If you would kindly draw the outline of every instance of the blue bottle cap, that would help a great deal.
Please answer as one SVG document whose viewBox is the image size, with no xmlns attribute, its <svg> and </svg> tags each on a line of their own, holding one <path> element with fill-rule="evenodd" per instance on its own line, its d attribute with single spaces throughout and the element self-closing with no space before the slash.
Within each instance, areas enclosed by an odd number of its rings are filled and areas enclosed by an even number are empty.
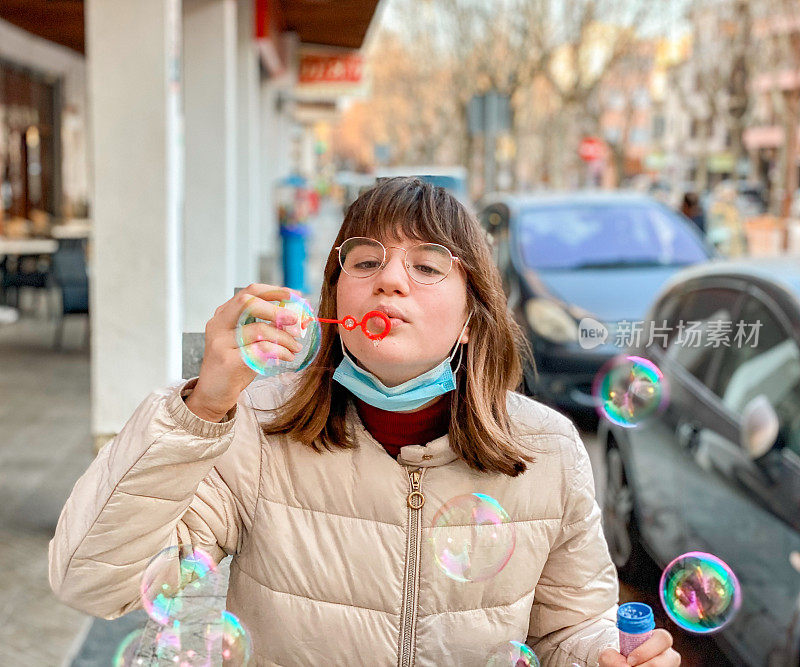
<svg viewBox="0 0 800 667">
<path fill-rule="evenodd" d="M 617 626 L 619 630 L 627 634 L 639 634 L 648 632 L 655 629 L 655 623 L 653 611 L 650 606 L 644 603 L 636 602 L 629 602 L 619 606 L 617 614 Z"/>
</svg>

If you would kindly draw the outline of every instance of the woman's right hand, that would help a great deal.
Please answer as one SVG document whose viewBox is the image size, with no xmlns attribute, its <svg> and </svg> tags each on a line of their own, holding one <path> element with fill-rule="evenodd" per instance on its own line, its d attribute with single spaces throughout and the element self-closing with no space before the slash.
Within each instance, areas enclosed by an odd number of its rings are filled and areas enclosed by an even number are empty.
<svg viewBox="0 0 800 667">
<path fill-rule="evenodd" d="M 219 422 L 236 404 L 239 394 L 255 379 L 256 373 L 243 360 L 237 340 L 237 327 L 241 313 L 247 309 L 251 315 L 268 322 L 253 322 L 242 327 L 241 333 L 244 344 L 258 346 L 263 355 L 290 362 L 302 348 L 301 343 L 282 328 L 297 323 L 298 314 L 269 302 L 289 299 L 293 292 L 287 288 L 262 284 L 253 284 L 238 292 L 235 296 L 218 308 L 206 325 L 204 355 L 198 381 L 193 391 L 186 399 L 186 405 L 197 416 L 208 421 Z"/>
</svg>

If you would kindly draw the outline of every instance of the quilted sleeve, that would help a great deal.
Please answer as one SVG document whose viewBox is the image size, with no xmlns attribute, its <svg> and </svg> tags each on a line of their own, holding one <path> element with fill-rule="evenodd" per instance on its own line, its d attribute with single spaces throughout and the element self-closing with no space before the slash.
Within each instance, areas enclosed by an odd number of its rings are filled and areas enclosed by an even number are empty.
<svg viewBox="0 0 800 667">
<path fill-rule="evenodd" d="M 618 597 L 618 580 L 602 530 L 600 512 L 594 496 L 594 485 L 589 458 L 578 433 L 573 426 L 572 464 L 567 463 L 564 470 L 566 495 L 560 531 L 552 547 L 536 588 L 530 620 L 527 642 L 535 651 L 543 667 L 597 666 L 601 650 L 609 646 L 618 648 L 618 636 L 615 623 Z"/>
<path fill-rule="evenodd" d="M 49 581 L 54 592 L 61 601 L 86 613 L 111 619 L 140 606 L 139 585 L 142 573 L 151 558 L 161 550 L 180 543 L 206 549 L 218 563 L 226 554 L 235 553 L 250 523 L 255 502 L 261 450 L 257 422 L 243 395 L 238 404 L 221 423 L 206 422 L 193 414 L 183 402 L 197 380 L 192 381 L 151 395 L 141 404 L 117 436 L 101 451 L 74 487 L 62 511 L 49 550 Z"/>
</svg>

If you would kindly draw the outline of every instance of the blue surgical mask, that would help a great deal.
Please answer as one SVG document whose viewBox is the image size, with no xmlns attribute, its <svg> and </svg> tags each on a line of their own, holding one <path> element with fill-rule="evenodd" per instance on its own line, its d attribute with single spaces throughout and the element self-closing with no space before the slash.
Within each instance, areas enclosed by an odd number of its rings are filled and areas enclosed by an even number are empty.
<svg viewBox="0 0 800 667">
<path fill-rule="evenodd" d="M 372 373 L 358 366 L 347 352 L 341 339 L 343 358 L 334 373 L 333 378 L 357 397 L 372 406 L 384 410 L 397 412 L 414 410 L 435 398 L 455 389 L 456 385 L 455 374 L 460 366 L 463 346 L 459 342 L 469 322 L 470 314 L 457 339 L 456 344 L 450 355 L 434 368 L 395 387 L 387 387 Z M 457 346 L 460 353 L 455 371 L 452 369 L 451 362 Z"/>
</svg>

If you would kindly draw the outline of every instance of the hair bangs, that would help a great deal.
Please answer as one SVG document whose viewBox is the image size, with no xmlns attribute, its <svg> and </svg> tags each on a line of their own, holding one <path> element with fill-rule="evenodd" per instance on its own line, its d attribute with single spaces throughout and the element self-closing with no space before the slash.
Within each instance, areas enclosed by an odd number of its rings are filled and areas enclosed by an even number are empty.
<svg viewBox="0 0 800 667">
<path fill-rule="evenodd" d="M 374 238 L 380 241 L 400 241 L 405 238 L 426 242 L 440 243 L 453 250 L 463 247 L 463 240 L 453 236 L 454 226 L 448 223 L 454 214 L 445 210 L 450 196 L 444 189 L 425 183 L 417 178 L 392 178 L 380 182 L 356 200 L 347 212 L 337 243 L 341 243 L 344 239 L 357 236 Z"/>
</svg>

